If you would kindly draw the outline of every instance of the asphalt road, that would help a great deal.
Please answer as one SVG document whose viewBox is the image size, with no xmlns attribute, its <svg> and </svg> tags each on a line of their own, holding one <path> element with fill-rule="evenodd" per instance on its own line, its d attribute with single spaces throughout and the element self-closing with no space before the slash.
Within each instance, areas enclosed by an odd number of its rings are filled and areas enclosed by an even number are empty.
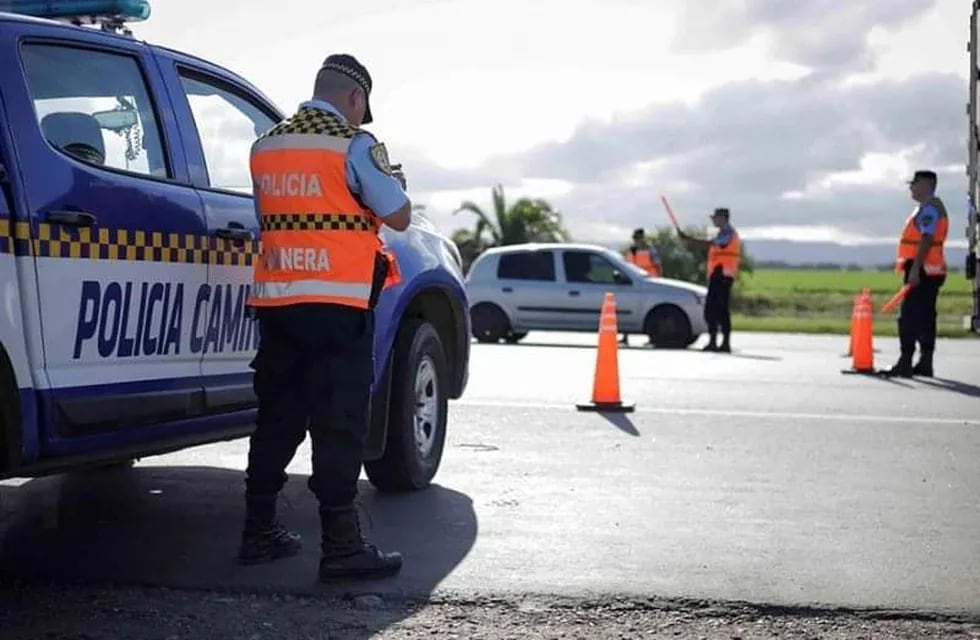
<svg viewBox="0 0 980 640">
<path fill-rule="evenodd" d="M 876 608 L 980 615 L 980 341 L 943 341 L 937 350 L 937 379 L 896 381 L 840 374 L 848 366 L 846 337 L 736 335 L 734 355 L 660 351 L 635 346 L 618 352 L 623 398 L 636 403 L 635 413 L 607 415 L 575 411 L 575 403 L 589 400 L 595 358 L 594 335 L 531 334 L 523 345 L 474 345 L 470 386 L 464 399 L 451 404 L 450 432 L 442 467 L 431 490 L 404 496 L 382 496 L 363 484 L 369 537 L 405 553 L 406 567 L 397 579 L 356 586 L 352 592 L 399 596 L 485 597 L 518 595 L 720 599 L 793 606 Z M 76 581 L 328 594 L 352 590 L 315 585 L 318 532 L 315 506 L 304 484 L 309 467 L 306 444 L 293 462 L 283 519 L 305 535 L 302 555 L 273 565 L 243 568 L 232 562 L 240 528 L 242 475 L 247 443 L 238 440 L 143 460 L 132 469 L 0 483 L 0 571 L 8 577 Z M 886 367 L 896 356 L 896 340 L 879 339 L 875 365 Z"/>
</svg>

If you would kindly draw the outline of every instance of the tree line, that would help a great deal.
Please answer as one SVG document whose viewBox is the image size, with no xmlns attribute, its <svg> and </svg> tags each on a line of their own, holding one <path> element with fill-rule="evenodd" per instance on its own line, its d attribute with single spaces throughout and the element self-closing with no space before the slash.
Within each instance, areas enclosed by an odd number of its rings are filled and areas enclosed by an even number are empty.
<svg viewBox="0 0 980 640">
<path fill-rule="evenodd" d="M 492 209 L 489 213 L 472 201 L 463 201 L 453 214 L 469 213 L 475 216 L 475 225 L 470 228 L 459 228 L 452 233 L 451 238 L 459 250 L 463 261 L 464 273 L 468 272 L 471 264 L 481 253 L 492 247 L 529 243 L 567 242 L 572 240 L 560 213 L 546 199 L 522 197 L 511 203 L 507 202 L 502 184 L 492 187 Z M 664 227 L 647 234 L 648 240 L 658 250 L 663 268 L 663 276 L 685 281 L 704 283 L 706 279 L 706 266 L 707 248 L 689 245 L 681 240 L 672 227 Z M 686 227 L 685 231 L 692 236 L 705 239 L 714 235 L 714 229 Z M 742 242 L 742 273 L 752 273 L 754 265 Z M 622 253 L 632 244 L 628 236 L 616 249 Z M 647 226 L 641 223 L 635 226 Z"/>
</svg>

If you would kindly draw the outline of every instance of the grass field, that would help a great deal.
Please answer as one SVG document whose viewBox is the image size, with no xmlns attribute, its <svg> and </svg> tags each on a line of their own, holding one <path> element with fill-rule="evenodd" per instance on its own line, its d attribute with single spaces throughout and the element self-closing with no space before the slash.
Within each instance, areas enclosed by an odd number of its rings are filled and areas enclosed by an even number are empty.
<svg viewBox="0 0 980 640">
<path fill-rule="evenodd" d="M 784 331 L 815 333 L 848 333 L 854 297 L 866 286 L 871 290 L 875 308 L 875 335 L 897 335 L 896 313 L 884 314 L 877 310 L 901 287 L 900 275 L 885 271 L 806 270 L 760 268 L 751 274 L 743 275 L 732 296 L 733 326 L 742 330 Z M 972 311 L 971 284 L 962 273 L 950 273 L 940 293 L 937 307 L 938 313 L 939 335 L 947 337 L 960 337 L 972 334 L 963 328 L 963 317 Z"/>
</svg>

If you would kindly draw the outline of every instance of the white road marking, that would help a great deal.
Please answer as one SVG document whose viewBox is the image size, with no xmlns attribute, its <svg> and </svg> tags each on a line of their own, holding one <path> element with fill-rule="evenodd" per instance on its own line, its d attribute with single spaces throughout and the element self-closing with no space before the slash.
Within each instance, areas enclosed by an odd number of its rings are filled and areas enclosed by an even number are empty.
<svg viewBox="0 0 980 640">
<path fill-rule="evenodd" d="M 921 416 L 908 417 L 879 415 L 779 412 L 735 410 L 669 408 L 645 407 L 636 406 L 634 413 L 712 416 L 719 417 L 741 417 L 786 420 L 803 420 L 890 423 L 923 424 L 939 424 L 973 426 L 980 426 L 980 420 L 964 418 L 945 418 Z M 553 410 L 577 411 L 575 404 L 549 403 L 526 401 L 460 400 L 451 402 L 451 406 Z"/>
</svg>

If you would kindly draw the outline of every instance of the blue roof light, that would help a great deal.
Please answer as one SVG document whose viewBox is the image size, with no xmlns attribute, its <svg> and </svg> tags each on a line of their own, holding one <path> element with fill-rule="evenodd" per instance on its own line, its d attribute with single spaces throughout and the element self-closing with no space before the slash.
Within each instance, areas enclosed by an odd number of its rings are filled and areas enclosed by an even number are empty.
<svg viewBox="0 0 980 640">
<path fill-rule="evenodd" d="M 67 0 L 55 1 L 33 0 L 0 0 L 0 12 L 6 12 L 50 19 L 64 19 L 93 16 L 118 18 L 127 21 L 144 21 L 150 16 L 150 6 L 148 0 Z"/>
</svg>

